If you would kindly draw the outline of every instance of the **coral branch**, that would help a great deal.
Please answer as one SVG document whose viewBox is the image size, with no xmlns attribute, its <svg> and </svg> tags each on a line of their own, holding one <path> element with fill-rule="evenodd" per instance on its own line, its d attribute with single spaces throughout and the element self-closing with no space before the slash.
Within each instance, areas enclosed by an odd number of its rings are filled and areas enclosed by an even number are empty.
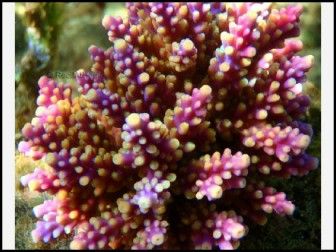
<svg viewBox="0 0 336 252">
<path fill-rule="evenodd" d="M 28 156 L 45 161 L 48 165 L 47 169 L 38 168 L 21 178 L 21 183 L 32 191 L 47 193 L 53 198 L 34 208 L 35 216 L 39 219 L 32 233 L 33 240 L 46 242 L 67 234 L 74 234 L 70 249 L 236 249 L 248 229 L 243 223 L 242 215 L 260 224 L 266 223 L 268 214 L 274 212 L 282 216 L 293 214 L 295 207 L 285 194 L 263 184 L 269 174 L 283 178 L 304 175 L 317 168 L 318 160 L 306 153 L 313 135 L 312 126 L 302 121 L 309 107 L 309 97 L 302 92 L 306 76 L 313 63 L 313 56 L 296 56 L 304 46 L 299 40 L 290 38 L 299 35 L 299 18 L 303 8 L 294 5 L 278 9 L 268 3 L 126 3 L 128 15 L 124 17 L 105 17 L 102 22 L 112 43 L 107 50 L 92 46 L 88 49 L 93 63 L 89 72 L 81 69 L 75 73 L 78 92 L 72 92 L 73 85 L 58 83 L 45 76 L 39 80 L 39 94 L 35 118 L 21 129 L 25 140 L 19 143 L 18 150 Z"/>
</svg>

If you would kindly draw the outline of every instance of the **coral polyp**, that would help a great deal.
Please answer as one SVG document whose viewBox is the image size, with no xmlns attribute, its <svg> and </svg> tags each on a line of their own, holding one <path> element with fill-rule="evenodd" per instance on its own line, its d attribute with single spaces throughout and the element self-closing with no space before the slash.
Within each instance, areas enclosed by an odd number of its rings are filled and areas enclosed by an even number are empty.
<svg viewBox="0 0 336 252">
<path fill-rule="evenodd" d="M 79 70 L 75 74 L 78 90 L 69 84 L 58 83 L 46 76 L 40 77 L 36 116 L 21 130 L 25 139 L 18 146 L 19 151 L 36 160 L 44 160 L 49 168 L 37 167 L 33 172 L 22 177 L 20 181 L 32 191 L 51 194 L 51 198 L 33 209 L 38 220 L 32 235 L 34 242 L 45 242 L 68 235 L 73 235 L 70 249 L 212 249 L 235 249 L 248 231 L 247 223 L 266 224 L 268 214 L 292 215 L 296 208 L 285 194 L 266 184 L 268 177 L 288 178 L 292 176 L 302 176 L 317 168 L 318 160 L 305 152 L 312 138 L 312 127 L 304 120 L 311 100 L 303 92 L 306 74 L 313 64 L 313 57 L 296 55 L 304 47 L 301 41 L 295 37 L 299 35 L 299 18 L 303 8 L 294 4 L 280 9 L 269 3 L 127 3 L 128 16 L 124 18 L 107 16 L 102 21 L 112 45 L 106 50 L 93 46 L 88 49 L 94 63 L 91 71 Z"/>
</svg>

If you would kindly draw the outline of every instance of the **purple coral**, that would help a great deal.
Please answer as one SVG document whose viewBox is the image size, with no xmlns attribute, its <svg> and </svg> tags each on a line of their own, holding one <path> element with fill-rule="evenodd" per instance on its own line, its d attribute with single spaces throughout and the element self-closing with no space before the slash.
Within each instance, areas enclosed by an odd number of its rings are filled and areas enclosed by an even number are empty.
<svg viewBox="0 0 336 252">
<path fill-rule="evenodd" d="M 43 159 L 49 166 L 48 171 L 40 168 L 20 179 L 23 185 L 34 191 L 50 193 L 54 198 L 34 208 L 34 213 L 39 220 L 32 234 L 34 241 L 47 242 L 64 234 L 75 233 L 70 249 L 100 249 L 205 248 L 236 249 L 248 230 L 242 217 L 264 225 L 270 212 L 282 215 L 292 215 L 294 206 L 284 193 L 264 185 L 265 175 L 282 177 L 301 176 L 316 168 L 319 161 L 305 152 L 313 136 L 311 126 L 300 121 L 309 107 L 309 98 L 302 91 L 307 72 L 312 66 L 313 56 L 295 56 L 302 48 L 302 42 L 291 37 L 299 35 L 299 17 L 302 11 L 298 5 L 288 6 L 279 10 L 267 3 L 127 3 L 128 17 L 105 17 L 102 22 L 113 45 L 107 51 L 91 45 L 89 52 L 93 61 L 92 72 L 76 71 L 79 95 L 74 95 L 69 84 L 60 84 L 44 76 L 39 81 L 38 108 L 32 122 L 25 125 L 22 131 L 25 140 L 19 144 L 19 151 L 35 159 Z"/>
</svg>

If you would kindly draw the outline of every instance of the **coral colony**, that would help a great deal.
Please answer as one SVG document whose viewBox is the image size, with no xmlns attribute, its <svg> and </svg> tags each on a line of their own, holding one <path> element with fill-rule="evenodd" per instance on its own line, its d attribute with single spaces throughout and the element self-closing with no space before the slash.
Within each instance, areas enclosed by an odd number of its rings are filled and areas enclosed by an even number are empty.
<svg viewBox="0 0 336 252">
<path fill-rule="evenodd" d="M 78 94 L 67 84 L 60 84 L 45 76 L 40 78 L 36 115 L 22 130 L 25 140 L 19 144 L 19 151 L 35 159 L 43 159 L 50 169 L 36 168 L 32 173 L 22 177 L 21 182 L 32 191 L 49 193 L 52 197 L 33 209 L 35 216 L 39 219 L 32 233 L 33 241 L 47 243 L 52 239 L 72 235 L 71 249 L 137 249 L 168 248 L 235 249 L 248 231 L 246 223 L 266 224 L 266 215 L 273 212 L 282 216 L 293 214 L 294 206 L 285 194 L 265 184 L 266 176 L 286 178 L 305 175 L 317 167 L 318 160 L 306 153 L 312 134 L 312 127 L 302 121 L 309 107 L 309 99 L 301 90 L 313 61 L 313 56 L 296 56 L 303 46 L 300 40 L 292 38 L 299 35 L 299 17 L 303 9 L 295 4 L 277 10 L 271 3 L 127 3 L 128 18 L 106 16 L 102 21 L 112 45 L 107 51 L 91 45 L 89 52 L 93 61 L 92 71 L 79 70 L 76 74 Z"/>
</svg>

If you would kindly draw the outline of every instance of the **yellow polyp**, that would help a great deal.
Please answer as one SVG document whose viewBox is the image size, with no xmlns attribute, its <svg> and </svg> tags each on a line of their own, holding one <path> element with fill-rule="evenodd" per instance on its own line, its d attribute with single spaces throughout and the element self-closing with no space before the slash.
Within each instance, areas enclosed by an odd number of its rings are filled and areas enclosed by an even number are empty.
<svg viewBox="0 0 336 252">
<path fill-rule="evenodd" d="M 53 123 L 55 119 L 55 117 L 51 115 L 48 115 L 47 118 L 47 122 L 49 123 Z"/>
<path fill-rule="evenodd" d="M 291 100 L 295 98 L 296 96 L 292 91 L 289 91 L 285 92 L 285 97 L 289 100 Z"/>
<path fill-rule="evenodd" d="M 284 113 L 285 110 L 284 109 L 282 105 L 276 105 L 278 106 L 274 106 L 272 109 L 272 112 L 276 114 L 280 114 Z"/>
<path fill-rule="evenodd" d="M 218 111 L 222 111 L 224 109 L 224 105 L 223 102 L 217 102 L 215 105 L 215 110 Z"/>
<path fill-rule="evenodd" d="M 144 84 L 148 82 L 150 78 L 149 74 L 145 72 L 141 73 L 138 77 L 138 81 L 139 79 L 140 84 Z"/>
<path fill-rule="evenodd" d="M 216 175 L 215 174 L 214 179 L 215 184 L 219 185 L 219 186 L 223 184 L 223 179 L 220 177 L 222 176 Z"/>
<path fill-rule="evenodd" d="M 243 225 L 237 223 L 236 225 L 231 226 L 230 231 L 232 237 L 236 239 L 239 239 L 244 236 L 245 232 L 245 229 Z"/>
<path fill-rule="evenodd" d="M 55 151 L 57 148 L 57 144 L 55 142 L 51 142 L 49 145 L 49 149 L 53 151 Z"/>
<path fill-rule="evenodd" d="M 98 145 L 100 141 L 100 139 L 98 135 L 94 135 L 93 138 L 93 143 Z"/>
<path fill-rule="evenodd" d="M 69 139 L 64 139 L 61 143 L 62 148 L 65 149 L 69 149 L 70 147 L 70 143 Z"/>
<path fill-rule="evenodd" d="M 231 34 L 227 32 L 223 31 L 225 32 L 223 32 L 220 34 L 221 40 L 228 41 L 232 40 L 234 38 L 233 34 Z"/>
<path fill-rule="evenodd" d="M 63 200 L 66 199 L 67 195 L 68 197 L 68 193 L 65 189 L 61 189 L 61 191 L 60 189 L 56 196 L 59 200 Z"/>
<path fill-rule="evenodd" d="M 155 170 L 159 167 L 159 163 L 156 161 L 151 161 L 149 166 L 151 166 L 149 167 L 153 170 Z"/>
<path fill-rule="evenodd" d="M 241 60 L 241 64 L 245 67 L 249 66 L 251 64 L 251 60 L 247 58 L 244 58 Z"/>
<path fill-rule="evenodd" d="M 263 131 L 259 130 L 256 134 L 256 138 L 259 139 L 263 138 L 264 136 L 264 135 Z"/>
<path fill-rule="evenodd" d="M 245 139 L 244 144 L 245 146 L 249 147 L 253 147 L 255 144 L 255 140 L 254 142 L 253 138 L 249 137 Z"/>
<path fill-rule="evenodd" d="M 281 164 L 278 162 L 274 162 L 272 165 L 272 169 L 276 171 L 280 171 L 282 168 Z"/>
<path fill-rule="evenodd" d="M 107 174 L 107 173 L 106 169 L 102 168 L 99 168 L 98 171 L 98 175 L 101 176 L 106 176 Z"/>
<path fill-rule="evenodd" d="M 283 33 L 280 29 L 277 29 L 274 34 L 275 39 L 276 38 L 280 37 Z"/>
<path fill-rule="evenodd" d="M 154 85 L 150 85 L 146 87 L 145 90 L 145 94 L 148 96 L 152 96 L 155 92 L 155 86 Z"/>
<path fill-rule="evenodd" d="M 268 98 L 268 102 L 276 102 L 280 100 L 280 96 L 278 94 L 274 94 L 272 95 Z"/>
<path fill-rule="evenodd" d="M 270 174 L 270 168 L 267 166 L 265 165 L 261 167 L 261 173 L 266 174 Z"/>
<path fill-rule="evenodd" d="M 83 167 L 79 166 L 78 166 L 74 168 L 77 174 L 78 173 L 79 174 L 83 172 Z"/>
<path fill-rule="evenodd" d="M 37 104 L 41 104 L 45 103 L 47 98 L 46 97 L 46 96 L 42 94 L 38 96 L 37 100 Z"/>
<path fill-rule="evenodd" d="M 183 148 L 185 152 L 190 152 L 194 150 L 196 146 L 195 145 L 193 142 L 187 142 L 184 147 L 185 148 Z"/>
<path fill-rule="evenodd" d="M 289 156 L 286 154 L 282 154 L 278 156 L 279 160 L 283 162 L 287 162 L 289 160 Z"/>
<path fill-rule="evenodd" d="M 126 122 L 130 127 L 135 128 L 139 128 L 141 125 L 141 119 L 139 115 L 140 114 L 133 113 L 131 114 L 126 118 Z"/>
<path fill-rule="evenodd" d="M 169 143 L 171 148 L 175 149 L 175 151 L 178 147 L 179 149 L 180 143 L 178 140 L 179 139 L 174 138 L 172 139 L 171 139 Z"/>
<path fill-rule="evenodd" d="M 114 155 L 113 156 L 112 160 L 114 164 L 119 165 L 121 165 L 123 162 L 123 158 L 121 154 L 118 153 Z"/>
<path fill-rule="evenodd" d="M 310 141 L 310 137 L 308 135 L 304 135 L 299 139 L 298 144 L 298 146 L 302 147 L 300 148 L 305 148 L 309 145 Z"/>
<path fill-rule="evenodd" d="M 105 247 L 106 243 L 106 241 L 104 240 L 100 240 L 99 242 L 98 240 L 97 246 L 98 244 L 98 249 L 103 249 Z"/>
<path fill-rule="evenodd" d="M 154 145 L 150 145 L 146 147 L 146 151 L 151 154 L 154 154 L 158 152 L 158 150 L 156 146 Z"/>
<path fill-rule="evenodd" d="M 158 131 L 153 131 L 152 133 L 152 137 L 155 139 L 159 139 L 161 136 L 160 132 Z"/>
<path fill-rule="evenodd" d="M 245 167 L 249 166 L 250 162 L 251 162 L 250 159 L 249 155 L 245 154 L 243 154 L 242 157 L 242 165 Z"/>
<path fill-rule="evenodd" d="M 204 196 L 201 192 L 197 192 L 195 196 L 197 200 L 198 199 L 199 200 L 203 198 Z"/>
<path fill-rule="evenodd" d="M 208 85 L 204 85 L 200 88 L 200 92 L 205 96 L 207 96 L 211 94 L 212 90 L 210 86 Z"/>
<path fill-rule="evenodd" d="M 29 180 L 28 186 L 30 191 L 34 191 L 38 189 L 40 186 L 40 185 L 39 181 L 35 180 L 31 180 L 30 182 Z"/>
<path fill-rule="evenodd" d="M 57 97 L 53 95 L 50 99 L 52 103 L 56 103 L 58 99 L 57 98 Z"/>
<path fill-rule="evenodd" d="M 55 119 L 56 124 L 59 125 L 63 124 L 63 117 L 61 116 L 57 116 Z"/>
<path fill-rule="evenodd" d="M 194 47 L 194 43 L 189 39 L 185 39 L 182 44 L 183 49 L 187 51 L 191 51 Z"/>
<path fill-rule="evenodd" d="M 222 236 L 222 232 L 220 230 L 216 229 L 217 230 L 214 230 L 213 234 L 213 238 L 218 239 Z"/>
<path fill-rule="evenodd" d="M 139 156 L 135 158 L 134 163 L 136 166 L 142 166 L 145 162 L 145 158 L 143 156 Z"/>
<path fill-rule="evenodd" d="M 247 75 L 248 71 L 247 69 L 243 69 L 239 71 L 239 72 L 240 77 L 242 77 L 246 75 Z"/>
<path fill-rule="evenodd" d="M 197 117 L 196 117 L 192 119 L 190 123 L 190 124 L 194 126 L 199 125 L 202 121 L 202 119 Z"/>
<path fill-rule="evenodd" d="M 217 185 L 214 185 L 210 187 L 209 190 L 210 196 L 215 199 L 219 199 L 222 195 L 223 191 L 221 187 Z"/>
<path fill-rule="evenodd" d="M 159 234 L 154 234 L 151 238 L 151 243 L 156 246 L 158 246 L 162 244 L 164 240 L 164 238 L 163 234 L 157 233 Z"/>
<path fill-rule="evenodd" d="M 309 55 L 304 57 L 307 63 L 310 67 L 314 64 L 314 56 L 313 55 Z"/>
<path fill-rule="evenodd" d="M 165 34 L 166 30 L 165 28 L 161 26 L 161 28 L 160 26 L 157 30 L 158 34 L 162 34 L 161 35 Z"/>
<path fill-rule="evenodd" d="M 78 240 L 75 240 L 71 241 L 70 245 L 70 249 L 73 250 L 81 250 L 85 249 L 86 245 L 85 242 Z"/>
<path fill-rule="evenodd" d="M 212 168 L 212 163 L 208 161 L 205 161 L 204 166 L 203 164 L 203 169 L 206 171 Z"/>
<path fill-rule="evenodd" d="M 234 52 L 234 48 L 231 46 L 226 46 L 224 50 L 224 53 L 227 55 L 232 55 Z"/>
<path fill-rule="evenodd" d="M 260 190 L 258 190 L 254 192 L 254 197 L 257 199 L 261 199 L 263 196 L 263 192 Z"/>
<path fill-rule="evenodd" d="M 139 204 L 140 209 L 147 209 L 151 207 L 151 202 L 149 198 L 144 196 L 145 197 L 140 197 L 138 201 L 138 206 Z"/>
<path fill-rule="evenodd" d="M 177 177 L 175 173 L 170 173 L 169 175 L 168 173 L 167 179 L 168 181 L 173 182 L 175 181 Z"/>
<path fill-rule="evenodd" d="M 45 157 L 45 161 L 48 165 L 53 166 L 56 162 L 57 161 L 55 155 L 52 153 L 48 153 Z"/>
<path fill-rule="evenodd" d="M 242 120 L 237 120 L 234 125 L 235 129 L 236 127 L 237 129 L 242 127 L 244 123 Z"/>
<path fill-rule="evenodd" d="M 122 199 L 118 199 L 117 202 L 118 210 L 122 213 L 128 213 L 130 211 L 131 207 L 131 205 L 126 201 Z"/>
<path fill-rule="evenodd" d="M 261 102 L 264 98 L 264 94 L 262 93 L 258 93 L 256 97 L 256 101 L 259 102 Z"/>
<path fill-rule="evenodd" d="M 71 219 L 75 219 L 79 216 L 79 212 L 76 210 L 74 210 L 69 213 L 69 218 Z"/>
<path fill-rule="evenodd" d="M 127 42 L 123 39 L 116 39 L 114 42 L 114 48 L 119 51 L 123 51 L 126 50 L 127 46 Z"/>
<path fill-rule="evenodd" d="M 78 121 L 78 122 L 83 120 L 86 116 L 86 112 L 83 110 L 79 110 L 79 111 L 75 113 L 75 120 Z"/>
<path fill-rule="evenodd" d="M 225 62 L 219 65 L 219 70 L 223 72 L 226 72 L 230 70 L 230 65 L 227 63 Z"/>
<path fill-rule="evenodd" d="M 87 176 L 82 176 L 79 181 L 79 184 L 83 186 L 85 186 L 89 184 L 90 180 L 91 179 Z"/>
<path fill-rule="evenodd" d="M 184 135 L 188 132 L 189 128 L 189 124 L 185 122 L 184 122 L 180 124 L 178 128 L 178 132 L 180 135 Z"/>
<path fill-rule="evenodd" d="M 271 205 L 269 204 L 263 204 L 262 206 L 262 210 L 266 212 L 267 213 L 272 213 L 273 209 Z"/>
<path fill-rule="evenodd" d="M 109 29 L 111 16 L 107 15 L 102 19 L 102 25 L 103 25 L 105 29 Z"/>
<path fill-rule="evenodd" d="M 232 122 L 228 119 L 224 119 L 223 121 L 223 125 L 227 128 L 231 127 L 232 126 Z"/>
<path fill-rule="evenodd" d="M 261 120 L 263 120 L 267 118 L 268 114 L 266 110 L 263 109 L 259 110 L 256 114 L 256 119 Z"/>
</svg>

